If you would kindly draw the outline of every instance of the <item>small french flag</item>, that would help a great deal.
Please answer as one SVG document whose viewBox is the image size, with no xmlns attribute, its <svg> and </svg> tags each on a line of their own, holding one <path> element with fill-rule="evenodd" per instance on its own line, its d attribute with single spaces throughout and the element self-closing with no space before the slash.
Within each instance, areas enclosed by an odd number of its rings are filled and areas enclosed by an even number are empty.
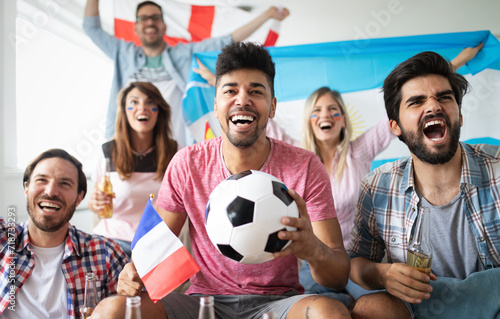
<svg viewBox="0 0 500 319">
<path fill-rule="evenodd" d="M 178 238 L 161 218 L 153 207 L 152 202 L 153 195 L 152 194 L 147 203 L 131 245 L 132 249 L 132 259 L 139 275 L 141 278 L 151 299 L 155 302 L 163 298 L 200 270 L 200 268 Z"/>
</svg>

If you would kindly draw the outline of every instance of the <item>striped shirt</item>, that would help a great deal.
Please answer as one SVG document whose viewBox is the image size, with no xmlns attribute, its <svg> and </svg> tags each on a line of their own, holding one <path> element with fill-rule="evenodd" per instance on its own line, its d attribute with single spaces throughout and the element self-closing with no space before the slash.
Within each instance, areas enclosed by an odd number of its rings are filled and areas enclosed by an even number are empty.
<svg viewBox="0 0 500 319">
<path fill-rule="evenodd" d="M 419 198 L 415 189 L 415 184 L 412 159 L 408 157 L 382 166 L 366 176 L 361 185 L 354 227 L 352 231 L 348 251 L 351 258 L 363 257 L 379 263 L 386 253 L 389 263 L 405 263 L 408 241 L 412 227 L 417 215 Z M 486 144 L 472 145 L 461 143 L 462 155 L 462 161 L 460 195 L 464 201 L 463 210 L 473 233 L 481 262 L 486 269 L 500 267 L 500 147 Z"/>
<path fill-rule="evenodd" d="M 123 251 L 116 243 L 101 236 L 93 235 L 78 230 L 73 226 L 69 226 L 61 268 L 67 284 L 68 312 L 68 318 L 81 318 L 80 309 L 84 302 L 85 276 L 86 272 L 93 272 L 98 278 L 96 283 L 98 301 L 108 296 L 115 294 L 118 281 L 118 275 L 129 260 Z M 29 244 L 28 227 L 28 222 L 21 225 L 11 222 L 7 222 L 0 216 L 0 271 L 1 275 L 0 290 L 0 315 L 5 311 L 15 310 L 15 295 L 23 285 L 32 272 L 35 265 L 34 253 Z"/>
</svg>

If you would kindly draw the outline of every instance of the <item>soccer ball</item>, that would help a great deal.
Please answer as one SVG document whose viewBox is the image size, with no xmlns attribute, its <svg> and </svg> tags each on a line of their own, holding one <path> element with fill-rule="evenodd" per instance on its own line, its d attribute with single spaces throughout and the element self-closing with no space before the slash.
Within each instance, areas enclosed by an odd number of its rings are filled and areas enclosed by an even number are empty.
<svg viewBox="0 0 500 319">
<path fill-rule="evenodd" d="M 285 216 L 294 217 L 299 217 L 297 204 L 288 193 L 287 187 L 278 179 L 270 174 L 253 170 L 249 170 L 231 176 L 219 184 L 212 192 L 207 203 L 205 215 L 205 222 L 208 236 L 217 249 L 224 255 L 238 262 L 246 264 L 253 264 L 265 262 L 273 259 L 272 253 L 282 250 L 289 244 L 289 240 L 280 240 L 277 235 L 279 231 L 288 230 L 296 230 L 296 228 L 286 226 L 281 223 L 281 218 Z"/>
</svg>

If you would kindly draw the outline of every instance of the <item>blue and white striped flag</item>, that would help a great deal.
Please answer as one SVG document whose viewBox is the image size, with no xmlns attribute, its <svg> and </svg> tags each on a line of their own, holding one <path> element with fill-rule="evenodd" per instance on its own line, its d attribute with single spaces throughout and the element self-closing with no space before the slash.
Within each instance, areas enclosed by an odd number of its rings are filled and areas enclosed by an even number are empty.
<svg viewBox="0 0 500 319">
<path fill-rule="evenodd" d="M 473 143 L 500 144 L 500 132 L 497 128 L 500 118 L 500 42 L 488 31 L 467 32 L 375 39 L 370 39 L 269 48 L 270 53 L 276 65 L 275 91 L 278 102 L 276 120 L 294 139 L 300 139 L 301 119 L 305 100 L 313 91 L 322 86 L 328 86 L 342 93 L 352 120 L 356 137 L 375 124 L 382 118 L 385 111 L 382 95 L 380 89 L 386 76 L 400 63 L 412 56 L 423 51 L 434 51 L 451 60 L 464 48 L 476 46 L 482 41 L 486 44 L 474 59 L 458 70 L 471 83 L 472 91 L 464 97 L 462 109 L 464 120 L 461 139 Z M 213 115 L 213 103 L 216 92 L 197 74 L 192 72 L 189 79 L 183 107 L 186 120 L 196 140 L 203 140 L 207 119 L 216 137 L 221 134 L 220 125 Z M 409 154 L 406 146 L 395 138 L 390 146 L 376 158 L 373 167 Z M 195 54 L 210 69 L 215 72 L 215 64 L 219 51 Z M 191 65 L 196 66 L 195 58 Z"/>
</svg>

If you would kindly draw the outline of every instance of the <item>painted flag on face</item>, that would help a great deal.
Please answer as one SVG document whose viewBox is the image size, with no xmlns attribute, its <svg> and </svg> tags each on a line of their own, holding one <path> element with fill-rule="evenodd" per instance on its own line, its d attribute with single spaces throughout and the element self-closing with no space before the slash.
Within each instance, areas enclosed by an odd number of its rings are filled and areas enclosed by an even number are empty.
<svg viewBox="0 0 500 319">
<path fill-rule="evenodd" d="M 156 302 L 171 292 L 200 270 L 199 267 L 183 244 L 156 212 L 152 205 L 152 198 L 150 198 L 147 203 L 140 221 L 139 225 L 132 242 L 132 259 L 139 275 L 145 286 L 151 299 Z"/>
<path fill-rule="evenodd" d="M 163 40 L 173 47 L 176 43 L 196 42 L 208 38 L 226 35 L 255 18 L 259 13 L 251 13 L 230 5 L 230 0 L 197 0 L 187 1 L 165 0 L 155 0 L 155 2 L 162 7 L 164 21 L 167 26 L 167 30 Z M 136 18 L 136 6 L 143 0 L 114 0 L 115 22 L 115 36 L 134 43 L 140 46 L 141 42 L 134 30 Z M 279 21 L 270 19 L 245 40 L 261 43 L 267 46 L 274 46 L 279 36 Z"/>
<path fill-rule="evenodd" d="M 346 41 L 293 46 L 268 48 L 276 67 L 275 94 L 278 103 L 276 111 L 275 120 L 285 131 L 287 135 L 299 141 L 301 137 L 303 121 L 303 111 L 306 99 L 314 91 L 323 86 L 327 86 L 342 93 L 353 128 L 353 138 L 359 137 L 366 129 L 374 126 L 384 118 L 386 112 L 381 88 L 385 78 L 397 65 L 414 55 L 423 51 L 435 51 L 450 60 L 457 56 L 464 48 L 473 47 L 484 41 L 484 47 L 474 58 L 458 70 L 471 84 L 471 91 L 463 97 L 462 110 L 464 124 L 461 131 L 461 140 L 470 143 L 486 143 L 500 145 L 500 131 L 496 128 L 500 120 L 500 43 L 489 31 L 467 32 Z M 216 137 L 222 134 L 218 120 L 214 117 L 213 108 L 215 93 L 198 74 L 191 72 L 183 102 L 185 120 L 197 142 L 203 140 L 205 124 L 208 120 Z M 397 139 L 393 139 L 389 147 L 375 158 L 372 168 L 393 160 L 409 155 L 407 147 Z M 215 73 L 215 64 L 219 52 L 196 53 L 196 57 L 211 71 Z M 197 67 L 194 57 L 191 67 Z"/>
</svg>

